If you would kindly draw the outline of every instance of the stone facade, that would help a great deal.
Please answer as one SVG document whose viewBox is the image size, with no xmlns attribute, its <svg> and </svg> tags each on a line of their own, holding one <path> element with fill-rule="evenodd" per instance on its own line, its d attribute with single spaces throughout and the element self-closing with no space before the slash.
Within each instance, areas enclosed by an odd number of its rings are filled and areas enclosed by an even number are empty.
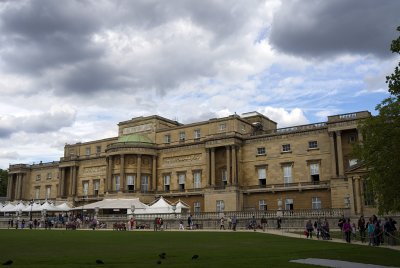
<svg viewBox="0 0 400 268">
<path fill-rule="evenodd" d="M 265 116 L 255 112 L 189 124 L 183 124 L 158 116 L 140 117 L 119 123 L 119 137 L 68 145 L 64 149 L 64 156 L 57 162 L 28 165 L 22 164 L 10 165 L 9 171 L 8 200 L 48 199 L 67 200 L 76 204 L 109 198 L 124 197 L 139 197 L 142 202 L 148 203 L 161 196 L 173 201 L 181 200 L 191 206 L 191 211 L 212 212 L 219 211 L 336 208 L 350 208 L 354 214 L 359 214 L 366 210 L 374 210 L 370 203 L 366 205 L 365 172 L 351 156 L 352 145 L 363 140 L 357 129 L 359 120 L 367 117 L 371 114 L 366 111 L 340 115 L 329 116 L 327 122 L 278 129 L 276 123 Z"/>
</svg>

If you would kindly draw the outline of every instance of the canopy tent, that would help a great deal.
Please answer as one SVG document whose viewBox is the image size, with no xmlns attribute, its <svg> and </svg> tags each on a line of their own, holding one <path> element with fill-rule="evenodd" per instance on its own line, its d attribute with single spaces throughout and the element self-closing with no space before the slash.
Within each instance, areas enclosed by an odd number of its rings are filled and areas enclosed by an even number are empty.
<svg viewBox="0 0 400 268">
<path fill-rule="evenodd" d="M 127 214 L 132 214 L 132 206 L 136 207 L 135 208 L 135 213 L 142 213 L 142 211 L 148 208 L 148 206 L 140 201 L 138 197 L 134 199 L 106 199 L 93 203 L 73 208 L 73 210 L 96 209 L 96 208 L 103 209 L 127 209 Z"/>
<path fill-rule="evenodd" d="M 27 207 L 21 202 L 19 203 L 14 207 L 13 211 L 16 212 L 22 211 Z"/>
<path fill-rule="evenodd" d="M 60 211 L 67 211 L 71 210 L 71 206 L 70 208 L 67 203 L 63 203 L 61 204 L 56 206 L 57 210 Z"/>
<path fill-rule="evenodd" d="M 26 208 L 22 210 L 25 212 L 29 212 L 31 211 L 33 212 L 37 212 L 42 210 L 41 207 L 40 203 L 38 203 L 34 202 L 31 206 L 30 204 L 25 207 Z"/>
<path fill-rule="evenodd" d="M 159 214 L 174 213 L 173 206 L 161 196 L 158 200 L 149 205 L 149 207 L 144 211 L 142 212 L 145 214 Z"/>
<path fill-rule="evenodd" d="M 8 204 L 4 206 L 4 207 L 0 209 L 1 212 L 15 212 L 14 208 L 16 207 L 12 204 L 10 203 L 8 203 Z"/>
<path fill-rule="evenodd" d="M 179 214 L 180 213 L 184 212 L 188 212 L 190 209 L 190 207 L 185 203 L 180 200 L 179 200 L 177 204 L 176 205 L 176 210 L 175 212 Z"/>
<path fill-rule="evenodd" d="M 60 211 L 57 208 L 57 207 L 50 203 L 46 201 L 46 202 L 41 205 L 40 209 L 41 211 L 45 210 L 50 211 Z"/>
</svg>

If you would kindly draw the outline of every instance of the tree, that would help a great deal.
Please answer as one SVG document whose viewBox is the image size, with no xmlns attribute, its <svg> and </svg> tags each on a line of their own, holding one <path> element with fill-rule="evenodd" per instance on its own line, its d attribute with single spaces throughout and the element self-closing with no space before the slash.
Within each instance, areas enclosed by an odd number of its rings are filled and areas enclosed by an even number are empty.
<svg viewBox="0 0 400 268">
<path fill-rule="evenodd" d="M 371 182 L 380 213 L 385 213 L 393 211 L 400 211 L 400 114 L 400 61 L 392 74 L 386 77 L 386 81 L 390 95 L 387 99 L 383 100 L 375 109 L 380 113 L 376 116 L 371 117 L 360 123 L 360 128 L 363 135 L 363 142 L 355 148 L 355 155 L 365 164 L 368 171 L 368 178 Z M 391 42 L 391 52 L 400 54 L 400 36 Z M 397 29 L 400 33 L 400 25 Z"/>
<path fill-rule="evenodd" d="M 8 174 L 7 170 L 0 169 L 0 196 L 6 196 L 7 194 L 8 175 Z"/>
</svg>

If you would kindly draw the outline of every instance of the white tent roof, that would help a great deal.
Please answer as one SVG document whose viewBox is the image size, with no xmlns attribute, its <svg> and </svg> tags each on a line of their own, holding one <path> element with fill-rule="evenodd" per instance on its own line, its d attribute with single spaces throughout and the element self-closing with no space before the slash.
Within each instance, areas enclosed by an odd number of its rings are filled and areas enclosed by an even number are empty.
<svg viewBox="0 0 400 268">
<path fill-rule="evenodd" d="M 40 203 L 35 203 L 37 202 L 33 203 L 32 208 L 31 205 L 28 205 L 24 208 L 26 209 L 23 209 L 24 212 L 28 212 L 32 211 L 34 212 L 41 211 L 41 207 Z"/>
<path fill-rule="evenodd" d="M 22 211 L 27 207 L 21 202 L 19 203 L 14 207 L 13 211 L 16 211 L 14 212 L 18 211 L 22 210 Z"/>
<path fill-rule="evenodd" d="M 179 201 L 176 205 L 176 211 L 174 212 L 179 213 L 181 213 L 183 208 L 184 211 L 185 210 L 189 210 L 190 208 L 190 207 L 186 205 L 186 204 L 179 200 Z"/>
<path fill-rule="evenodd" d="M 9 203 L 7 205 L 0 209 L 1 212 L 14 212 L 14 210 L 15 206 L 13 204 Z"/>
<path fill-rule="evenodd" d="M 73 208 L 74 210 L 91 209 L 99 208 L 100 209 L 128 209 L 130 210 L 133 204 L 135 207 L 135 211 L 147 208 L 148 206 L 140 201 L 138 197 L 134 199 L 106 199 L 93 203 Z"/>
<path fill-rule="evenodd" d="M 57 211 L 68 211 L 72 209 L 68 206 L 68 205 L 67 203 L 63 203 L 55 207 L 59 210 Z"/>
<path fill-rule="evenodd" d="M 174 212 L 172 208 L 174 207 L 171 205 L 161 196 L 158 200 L 149 206 L 144 212 L 146 214 L 156 214 L 161 213 L 159 214 L 166 213 L 174 213 Z"/>
<path fill-rule="evenodd" d="M 42 212 L 42 210 L 53 211 L 58 211 L 56 207 L 48 202 L 46 200 L 46 202 L 42 204 L 40 208 L 41 210 Z"/>
</svg>

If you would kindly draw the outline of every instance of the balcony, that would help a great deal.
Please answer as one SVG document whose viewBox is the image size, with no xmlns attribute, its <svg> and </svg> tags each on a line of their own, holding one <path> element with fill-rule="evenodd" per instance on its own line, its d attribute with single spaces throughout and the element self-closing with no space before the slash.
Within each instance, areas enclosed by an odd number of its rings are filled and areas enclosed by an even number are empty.
<svg viewBox="0 0 400 268">
<path fill-rule="evenodd" d="M 277 184 L 257 185 L 248 186 L 241 188 L 243 189 L 245 193 L 253 193 L 266 192 L 270 192 L 275 193 L 273 192 L 294 191 L 298 191 L 300 192 L 304 190 L 330 189 L 330 184 L 327 180 L 323 182 L 305 182 Z"/>
</svg>

